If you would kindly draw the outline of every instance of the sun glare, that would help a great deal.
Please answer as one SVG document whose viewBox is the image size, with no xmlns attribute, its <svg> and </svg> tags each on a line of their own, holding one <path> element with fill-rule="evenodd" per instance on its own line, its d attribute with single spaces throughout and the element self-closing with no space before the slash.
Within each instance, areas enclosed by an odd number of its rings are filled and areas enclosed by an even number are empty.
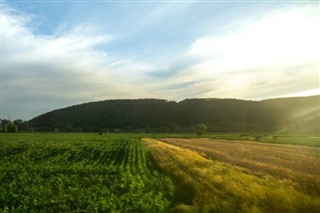
<svg viewBox="0 0 320 213">
<path fill-rule="evenodd" d="M 315 16 L 308 14 L 314 11 L 310 7 L 299 9 L 293 9 L 285 12 L 269 14 L 261 19 L 244 27 L 240 30 L 221 37 L 206 37 L 195 41 L 190 51 L 191 55 L 207 58 L 212 61 L 211 65 L 224 72 L 235 70 L 261 68 L 279 68 L 290 66 L 295 66 L 316 61 L 319 59 L 319 27 L 319 19 Z"/>
<path fill-rule="evenodd" d="M 299 96 L 311 96 L 320 95 L 320 88 L 316 88 L 316 89 L 307 90 L 299 92 L 292 94 L 287 95 L 289 96 L 294 96 L 292 97 Z"/>
</svg>

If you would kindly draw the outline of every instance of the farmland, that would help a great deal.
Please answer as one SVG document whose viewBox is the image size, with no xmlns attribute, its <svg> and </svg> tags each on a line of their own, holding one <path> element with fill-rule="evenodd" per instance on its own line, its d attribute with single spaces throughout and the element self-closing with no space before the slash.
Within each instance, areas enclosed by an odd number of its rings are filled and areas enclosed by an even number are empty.
<svg viewBox="0 0 320 213">
<path fill-rule="evenodd" d="M 19 133 L 15 134 L 0 134 L 0 212 L 164 212 L 301 212 L 316 212 L 320 207 L 320 194 L 318 190 L 319 170 L 319 147 L 297 146 L 234 141 L 217 141 L 210 139 L 181 139 L 190 138 L 196 135 L 170 134 L 108 134 L 60 133 Z M 245 164 L 241 160 L 245 162 L 254 162 L 258 165 L 262 165 L 262 161 L 268 162 L 270 170 Z M 224 159 L 218 155 L 210 154 L 207 150 L 219 150 L 225 158 L 232 157 L 233 161 Z M 213 143 L 218 147 L 212 149 Z M 282 175 L 281 170 L 287 171 Z M 241 150 L 247 150 L 246 154 Z M 253 155 L 252 159 L 246 159 Z"/>
<path fill-rule="evenodd" d="M 77 134 L 56 135 L 52 134 L 39 134 L 9 135 L 1 135 L 0 156 L 0 212 L 28 212 L 32 211 L 41 212 L 114 212 L 118 211 L 129 212 L 159 212 L 168 208 L 173 191 L 173 186 L 171 180 L 154 170 L 148 159 L 148 151 L 145 145 L 135 138 L 109 137 L 102 138 L 97 135 Z"/>
<path fill-rule="evenodd" d="M 193 151 L 168 144 L 152 139 L 144 139 L 163 172 L 173 177 L 176 182 L 179 195 L 185 205 L 176 206 L 176 208 L 182 211 L 201 212 L 211 211 L 212 212 L 315 212 L 320 206 L 320 198 L 316 196 L 311 196 L 297 190 L 293 189 L 293 183 L 289 181 L 282 181 L 271 176 L 261 177 L 249 173 L 246 169 L 238 168 L 232 166 L 221 162 L 209 160 L 198 153 Z"/>
<path fill-rule="evenodd" d="M 239 141 L 235 140 L 231 141 L 218 139 L 163 139 L 161 141 L 194 150 L 204 155 L 209 158 L 229 163 L 238 166 L 244 167 L 261 175 L 266 174 L 271 174 L 279 178 L 292 180 L 298 183 L 295 187 L 300 189 L 300 188 L 311 193 L 320 195 L 320 148 L 300 146 L 285 145 L 261 143 L 245 141 Z"/>
</svg>

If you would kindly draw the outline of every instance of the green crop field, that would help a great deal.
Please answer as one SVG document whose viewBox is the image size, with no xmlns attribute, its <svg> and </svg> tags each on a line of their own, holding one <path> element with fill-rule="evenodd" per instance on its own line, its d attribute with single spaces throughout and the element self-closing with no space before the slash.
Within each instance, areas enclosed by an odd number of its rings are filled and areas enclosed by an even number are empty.
<svg viewBox="0 0 320 213">
<path fill-rule="evenodd" d="M 320 196 L 317 190 L 303 190 L 303 173 L 299 171 L 299 179 L 295 178 L 295 173 L 282 179 L 275 175 L 271 169 L 262 174 L 258 171 L 252 170 L 250 166 L 244 167 L 235 166 L 239 160 L 234 153 L 232 163 L 206 158 L 203 154 L 181 147 L 173 146 L 151 138 L 195 138 L 192 143 L 197 144 L 197 138 L 191 134 L 108 134 L 58 133 L 19 133 L 15 134 L 0 134 L 0 212 L 317 212 L 320 207 Z M 314 147 L 317 142 L 312 136 L 304 142 L 315 156 L 319 151 L 319 147 Z M 201 137 L 237 139 L 244 137 L 239 134 L 204 135 Z M 280 139 L 294 137 L 289 135 L 275 136 L 263 136 L 280 143 L 291 143 Z M 255 145 L 257 151 L 265 146 L 258 146 L 267 139 L 263 139 Z M 319 179 L 318 169 L 314 169 L 315 180 Z M 319 158 L 315 157 L 311 163 L 317 166 Z M 242 147 L 240 143 L 240 148 L 233 147 L 227 148 L 233 152 Z M 274 155 L 269 151 L 270 158 L 281 156 L 281 154 Z M 276 163 L 269 161 L 270 166 L 281 166 Z M 286 161 L 287 168 L 291 169 L 290 162 Z M 220 147 L 225 147 L 222 141 Z M 260 154 L 255 150 L 255 156 Z M 310 140 L 310 146 L 306 141 Z"/>
<path fill-rule="evenodd" d="M 159 212 L 167 209 L 173 194 L 173 186 L 170 179 L 158 173 L 151 164 L 146 146 L 139 139 L 121 137 L 115 138 L 89 134 L 13 134 L 2 134 L 0 145 L 0 212 L 81 212 Z"/>
</svg>

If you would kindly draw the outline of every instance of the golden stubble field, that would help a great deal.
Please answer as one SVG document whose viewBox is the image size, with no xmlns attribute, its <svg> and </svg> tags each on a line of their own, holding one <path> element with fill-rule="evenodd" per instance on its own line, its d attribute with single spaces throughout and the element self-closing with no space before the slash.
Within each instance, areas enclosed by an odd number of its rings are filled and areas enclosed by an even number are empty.
<svg viewBox="0 0 320 213">
<path fill-rule="evenodd" d="M 280 179 L 286 179 L 294 182 L 294 187 L 312 194 L 320 195 L 320 147 L 313 147 L 290 145 L 271 144 L 245 141 L 236 141 L 212 139 L 190 139 L 168 138 L 164 138 L 160 141 L 170 144 L 190 149 L 195 151 L 210 159 L 221 161 L 237 166 L 245 168 L 257 175 L 271 175 Z"/>
<path fill-rule="evenodd" d="M 159 166 L 160 170 L 173 178 L 176 186 L 176 203 L 182 203 L 173 209 L 177 212 L 278 212 L 317 212 L 320 207 L 320 199 L 319 195 L 313 195 L 307 192 L 295 188 L 293 182 L 276 178 L 270 175 L 257 175 L 246 168 L 237 166 L 216 160 L 211 160 L 195 151 L 190 149 L 169 144 L 170 143 L 177 144 L 188 141 L 177 139 L 165 139 L 166 143 L 153 139 L 144 139 L 145 144 L 149 147 L 152 156 Z"/>
</svg>

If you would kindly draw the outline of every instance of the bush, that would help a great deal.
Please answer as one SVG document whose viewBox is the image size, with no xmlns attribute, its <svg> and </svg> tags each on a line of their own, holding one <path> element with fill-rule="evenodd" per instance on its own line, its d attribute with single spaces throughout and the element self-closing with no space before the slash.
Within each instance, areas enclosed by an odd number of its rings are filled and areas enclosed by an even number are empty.
<svg viewBox="0 0 320 213">
<path fill-rule="evenodd" d="M 206 125 L 201 123 L 197 124 L 195 127 L 196 133 L 197 135 L 201 135 L 207 132 L 207 128 L 208 129 Z"/>
<path fill-rule="evenodd" d="M 18 132 L 18 128 L 17 125 L 13 124 L 8 124 L 7 127 L 7 132 L 14 133 Z"/>
</svg>

